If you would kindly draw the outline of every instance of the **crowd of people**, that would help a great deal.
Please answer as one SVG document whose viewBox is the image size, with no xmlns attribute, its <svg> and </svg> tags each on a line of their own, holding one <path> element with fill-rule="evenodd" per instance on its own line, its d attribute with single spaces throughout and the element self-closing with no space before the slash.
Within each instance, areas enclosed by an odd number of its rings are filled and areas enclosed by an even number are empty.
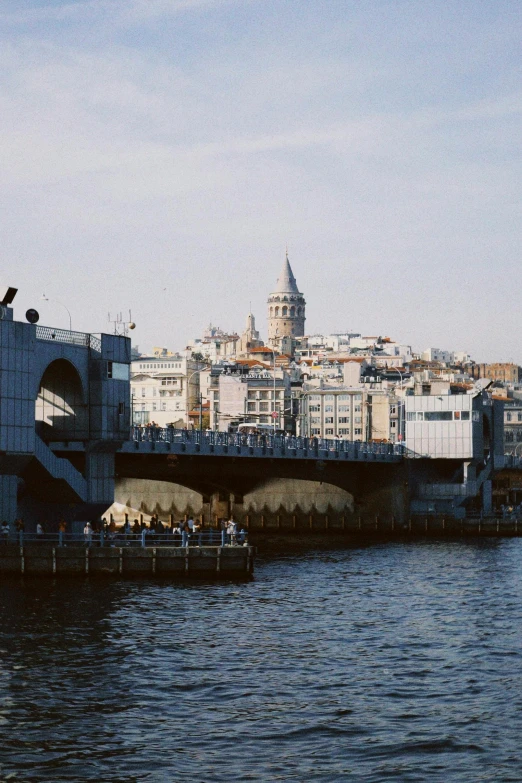
<svg viewBox="0 0 522 783">
<path fill-rule="evenodd" d="M 107 543 L 139 541 L 148 547 L 157 544 L 177 546 L 200 546 L 204 545 L 241 546 L 247 543 L 247 532 L 242 525 L 240 529 L 232 517 L 228 520 L 220 520 L 218 529 L 204 526 L 201 520 L 195 519 L 191 516 L 181 521 L 173 521 L 168 524 L 159 519 L 157 515 L 153 515 L 148 525 L 144 520 L 128 520 L 122 525 L 118 527 L 114 521 L 102 520 L 102 529 Z M 89 544 L 100 538 L 100 531 L 96 531 L 91 522 L 87 522 L 83 530 L 85 542 Z"/>
<path fill-rule="evenodd" d="M 218 528 L 205 526 L 202 521 L 191 516 L 181 521 L 163 522 L 157 515 L 153 515 L 148 524 L 142 519 L 126 520 L 123 525 L 117 525 L 113 519 L 108 520 L 104 518 L 100 521 L 87 521 L 83 528 L 83 539 L 86 545 L 103 544 L 109 545 L 137 543 L 147 546 L 159 545 L 182 546 L 200 546 L 204 545 L 225 546 L 241 546 L 246 544 L 248 534 L 244 527 L 237 524 L 233 518 L 219 520 Z M 0 524 L 0 538 L 5 541 L 9 540 L 13 532 L 18 536 L 25 533 L 25 525 L 22 519 L 16 519 L 13 530 L 6 520 Z M 36 524 L 36 537 L 45 540 L 49 537 L 56 537 L 56 525 L 50 526 L 44 521 Z M 60 540 L 66 540 L 70 538 L 65 520 L 60 519 L 58 523 L 58 535 Z"/>
</svg>

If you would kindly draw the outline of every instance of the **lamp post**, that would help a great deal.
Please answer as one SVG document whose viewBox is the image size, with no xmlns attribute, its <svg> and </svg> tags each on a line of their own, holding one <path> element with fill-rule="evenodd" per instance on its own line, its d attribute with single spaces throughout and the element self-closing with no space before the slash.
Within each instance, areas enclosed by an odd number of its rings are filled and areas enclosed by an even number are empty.
<svg viewBox="0 0 522 783">
<path fill-rule="evenodd" d="M 68 314 L 69 320 L 69 331 L 72 331 L 72 323 L 71 314 L 69 310 L 66 305 L 61 302 L 57 300 L 52 300 L 48 298 L 45 294 L 42 294 L 41 300 L 53 303 L 58 304 L 63 307 L 64 307 Z"/>
<path fill-rule="evenodd" d="M 401 423 L 401 412 L 403 403 L 402 394 L 399 403 L 399 411 L 398 409 L 399 416 L 398 420 L 399 428 L 398 440 L 402 443 L 404 439 L 403 439 Z M 398 373 L 400 377 L 400 383 L 401 393 L 403 390 L 403 376 L 401 372 L 398 368 L 395 368 Z"/>
</svg>

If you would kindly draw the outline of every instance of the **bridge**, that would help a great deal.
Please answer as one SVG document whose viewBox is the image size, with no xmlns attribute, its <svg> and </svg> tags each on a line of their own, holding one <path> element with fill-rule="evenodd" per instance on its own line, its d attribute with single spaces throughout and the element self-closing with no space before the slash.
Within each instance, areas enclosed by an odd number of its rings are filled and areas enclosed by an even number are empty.
<svg viewBox="0 0 522 783">
<path fill-rule="evenodd" d="M 383 509 L 400 520 L 408 514 L 416 492 L 424 492 L 423 509 L 432 503 L 451 508 L 466 504 L 487 486 L 492 468 L 476 459 L 471 467 L 462 460 L 416 459 L 401 445 L 275 435 L 252 435 L 131 427 L 130 382 L 130 340 L 124 336 L 75 332 L 15 321 L 11 307 L 2 307 L 0 325 L 0 518 L 11 522 L 20 515 L 28 522 L 44 519 L 87 519 L 96 517 L 115 501 L 115 482 L 125 479 L 148 479 L 188 487 L 201 495 L 209 518 L 228 514 L 230 507 L 240 510 L 244 496 L 275 478 L 313 482 L 315 486 L 330 485 L 351 494 L 356 513 L 377 514 Z"/>
</svg>

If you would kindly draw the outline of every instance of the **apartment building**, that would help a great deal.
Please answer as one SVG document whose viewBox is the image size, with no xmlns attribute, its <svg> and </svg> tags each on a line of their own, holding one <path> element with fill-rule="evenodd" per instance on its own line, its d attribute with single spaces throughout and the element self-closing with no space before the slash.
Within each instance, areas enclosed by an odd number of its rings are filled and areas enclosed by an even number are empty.
<svg viewBox="0 0 522 783">
<path fill-rule="evenodd" d="M 298 434 L 308 437 L 330 438 L 335 437 L 352 441 L 362 441 L 373 440 L 394 442 L 402 440 L 402 402 L 389 390 L 350 388 L 343 386 L 305 389 L 299 395 Z"/>
<path fill-rule="evenodd" d="M 171 423 L 179 426 L 189 426 L 188 412 L 198 404 L 200 391 L 199 384 L 199 373 L 205 364 L 178 354 L 169 354 L 165 351 L 149 356 L 140 356 L 131 362 L 131 395 L 133 419 L 135 424 L 146 424 L 153 421 L 161 427 Z"/>
</svg>

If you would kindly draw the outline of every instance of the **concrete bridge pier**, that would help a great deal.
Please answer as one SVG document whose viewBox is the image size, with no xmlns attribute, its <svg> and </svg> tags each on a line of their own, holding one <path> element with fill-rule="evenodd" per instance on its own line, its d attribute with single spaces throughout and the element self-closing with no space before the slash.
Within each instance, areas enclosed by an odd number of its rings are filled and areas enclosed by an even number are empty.
<svg viewBox="0 0 522 783">
<path fill-rule="evenodd" d="M 220 491 L 216 491 L 209 497 L 208 511 L 209 512 L 208 521 L 213 527 L 219 519 L 229 519 L 230 517 L 232 505 L 231 501 L 231 497 L 228 492 Z"/>
</svg>

